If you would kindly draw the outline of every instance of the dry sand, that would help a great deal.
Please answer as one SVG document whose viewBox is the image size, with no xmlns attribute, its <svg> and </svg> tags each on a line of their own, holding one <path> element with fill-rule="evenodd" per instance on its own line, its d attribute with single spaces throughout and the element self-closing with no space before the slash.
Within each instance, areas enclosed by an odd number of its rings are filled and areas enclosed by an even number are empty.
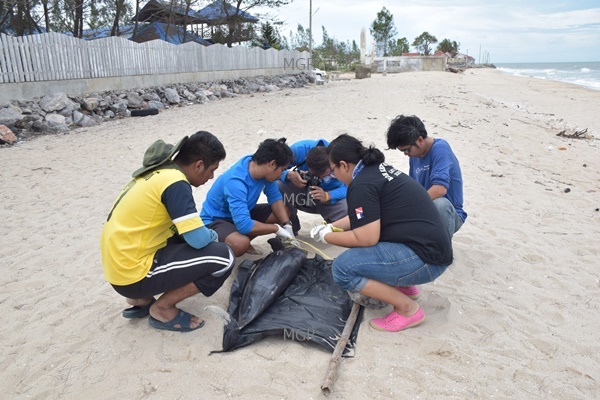
<svg viewBox="0 0 600 400">
<path fill-rule="evenodd" d="M 200 129 L 213 131 L 225 144 L 228 154 L 218 173 L 255 148 L 262 139 L 286 136 L 290 143 L 305 138 L 333 138 L 344 131 L 385 149 L 384 134 L 391 118 L 398 114 L 416 114 L 424 120 L 430 134 L 447 139 L 460 159 L 465 185 L 465 208 L 470 217 L 454 239 L 455 262 L 437 282 L 421 286 L 424 295 L 419 301 L 428 318 L 421 326 L 395 334 L 377 332 L 364 323 L 360 330 L 355 358 L 343 360 L 331 399 L 418 398 L 422 399 L 537 398 L 589 399 L 600 398 L 600 330 L 598 258 L 600 254 L 600 91 L 554 82 L 507 76 L 493 70 L 470 70 L 465 73 L 409 73 L 330 82 L 325 85 L 247 96 L 163 111 L 157 116 L 125 119 L 61 135 L 43 137 L 0 150 L 1 275 L 0 280 L 1 349 L 0 398 L 65 399 L 317 399 L 330 355 L 318 346 L 270 338 L 230 353 L 208 355 L 221 347 L 222 325 L 219 319 L 203 308 L 209 305 L 227 308 L 231 278 L 211 299 L 199 295 L 180 304 L 208 321 L 202 330 L 184 334 L 153 330 L 145 320 L 126 320 L 119 315 L 126 304 L 103 278 L 99 250 L 99 238 L 103 222 L 118 192 L 140 164 L 146 147 L 159 137 L 171 143 Z M 407 172 L 407 158 L 397 151 L 385 151 L 388 162 Z M 593 139 L 571 139 L 556 137 L 563 129 L 569 133 L 586 128 Z M 300 237 L 308 241 L 308 227 L 319 219 L 305 213 Z M 194 191 L 199 207 L 210 184 Z M 366 310 L 366 318 L 381 316 L 389 310 Z M 320 246 L 332 258 L 344 249 Z M 258 249 L 268 250 L 265 238 L 255 241 Z"/>
</svg>

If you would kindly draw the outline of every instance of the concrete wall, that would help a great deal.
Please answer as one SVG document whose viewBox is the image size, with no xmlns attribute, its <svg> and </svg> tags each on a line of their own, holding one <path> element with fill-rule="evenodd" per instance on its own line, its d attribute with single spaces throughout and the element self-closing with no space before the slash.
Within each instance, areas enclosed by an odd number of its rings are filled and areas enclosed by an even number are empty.
<svg viewBox="0 0 600 400">
<path fill-rule="evenodd" d="M 0 83 L 0 105 L 11 100 L 28 100 L 57 92 L 61 92 L 72 95 L 95 92 L 102 92 L 112 90 L 124 90 L 181 83 L 200 82 L 208 82 L 222 80 L 229 80 L 259 76 L 268 76 L 288 74 L 298 74 L 309 70 L 299 69 L 270 68 L 270 69 L 212 71 L 189 73 L 150 75 L 141 75 L 87 79 L 59 80 L 35 82 L 11 83 Z"/>
<path fill-rule="evenodd" d="M 400 57 L 376 57 L 371 64 L 371 70 L 375 73 L 381 73 L 385 72 L 390 73 L 394 73 L 418 71 L 446 71 L 446 58 L 442 56 L 402 56 Z"/>
</svg>

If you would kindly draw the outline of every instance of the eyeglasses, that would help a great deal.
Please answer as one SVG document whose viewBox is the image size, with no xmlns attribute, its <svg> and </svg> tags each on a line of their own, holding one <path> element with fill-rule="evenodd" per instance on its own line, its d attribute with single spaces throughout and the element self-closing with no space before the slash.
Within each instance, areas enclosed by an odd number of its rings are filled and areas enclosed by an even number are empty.
<svg viewBox="0 0 600 400">
<path fill-rule="evenodd" d="M 330 166 L 330 170 L 329 175 L 330 176 L 333 178 L 336 178 L 335 173 L 335 168 L 340 166 L 335 165 L 334 166 Z"/>
<path fill-rule="evenodd" d="M 403 149 L 399 148 L 396 148 L 400 151 L 406 155 L 409 154 L 412 147 L 415 146 L 416 142 L 411 143 L 408 147 Z"/>
</svg>

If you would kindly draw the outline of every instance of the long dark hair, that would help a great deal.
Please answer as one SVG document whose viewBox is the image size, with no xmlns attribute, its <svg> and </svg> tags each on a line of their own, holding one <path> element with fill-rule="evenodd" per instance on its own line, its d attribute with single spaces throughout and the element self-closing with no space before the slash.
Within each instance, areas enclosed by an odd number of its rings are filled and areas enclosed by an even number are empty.
<svg viewBox="0 0 600 400">
<path fill-rule="evenodd" d="M 385 156 L 380 150 L 373 146 L 365 147 L 360 140 L 347 134 L 342 134 L 332 141 L 328 146 L 327 151 L 330 161 L 337 165 L 339 165 L 341 161 L 345 161 L 347 163 L 358 164 L 361 160 L 365 166 L 381 163 L 385 161 Z"/>
</svg>

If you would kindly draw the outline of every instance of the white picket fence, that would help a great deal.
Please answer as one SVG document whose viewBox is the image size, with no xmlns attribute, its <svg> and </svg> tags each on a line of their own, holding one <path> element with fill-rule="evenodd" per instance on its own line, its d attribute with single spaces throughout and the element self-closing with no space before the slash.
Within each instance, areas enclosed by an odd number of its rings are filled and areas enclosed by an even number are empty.
<svg viewBox="0 0 600 400">
<path fill-rule="evenodd" d="M 254 48 L 247 48 L 239 46 L 229 48 L 222 45 L 203 46 L 193 42 L 180 45 L 174 45 L 161 40 L 139 43 L 118 37 L 112 37 L 88 41 L 57 33 L 44 34 L 16 37 L 0 34 L 0 83 L 14 83 L 130 76 L 139 75 L 172 74 L 210 71 L 284 69 L 290 66 L 290 60 L 295 60 L 296 65 L 303 65 L 297 61 L 310 57 L 307 52 Z"/>
</svg>

